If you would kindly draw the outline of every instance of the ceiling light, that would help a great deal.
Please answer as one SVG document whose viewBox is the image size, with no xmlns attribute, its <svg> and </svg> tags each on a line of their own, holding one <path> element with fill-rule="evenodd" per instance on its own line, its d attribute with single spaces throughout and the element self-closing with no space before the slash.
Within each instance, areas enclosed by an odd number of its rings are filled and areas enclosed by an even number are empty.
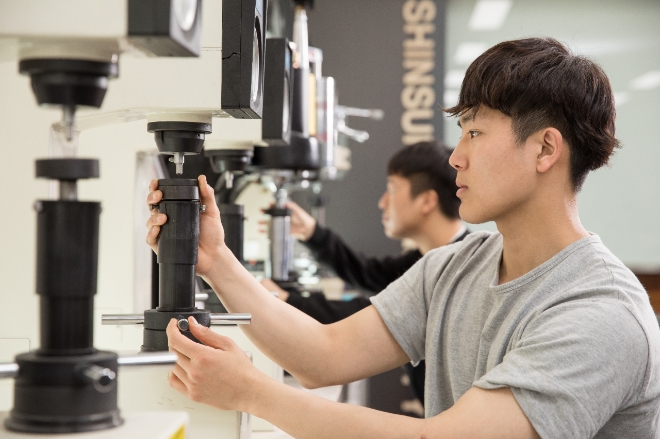
<svg viewBox="0 0 660 439">
<path fill-rule="evenodd" d="M 630 88 L 634 90 L 649 90 L 660 86 L 660 71 L 650 71 L 645 73 L 634 79 L 630 83 Z"/>
<path fill-rule="evenodd" d="M 458 102 L 459 98 L 459 90 L 450 89 L 446 89 L 444 92 L 443 101 L 444 103 L 444 107 L 447 108 L 455 106 Z"/>
<path fill-rule="evenodd" d="M 469 65 L 473 61 L 480 55 L 488 49 L 488 44 L 481 42 L 465 42 L 459 44 L 456 50 L 454 57 L 454 62 L 458 65 Z"/>
<path fill-rule="evenodd" d="M 463 70 L 451 70 L 446 73 L 444 84 L 447 89 L 452 89 L 460 88 L 462 84 L 465 73 Z"/>
<path fill-rule="evenodd" d="M 614 95 L 615 107 L 618 107 L 626 103 L 631 99 L 630 94 L 631 93 L 625 92 L 615 92 Z"/>
<path fill-rule="evenodd" d="M 512 0 L 478 0 L 476 3 L 468 22 L 468 28 L 473 31 L 483 31 L 500 29 L 505 21 L 512 6 Z"/>
</svg>

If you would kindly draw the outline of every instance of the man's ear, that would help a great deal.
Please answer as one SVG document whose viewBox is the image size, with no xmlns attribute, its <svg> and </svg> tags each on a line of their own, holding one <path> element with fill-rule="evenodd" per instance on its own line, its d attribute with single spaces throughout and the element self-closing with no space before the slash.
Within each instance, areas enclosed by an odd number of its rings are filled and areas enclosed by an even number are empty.
<svg viewBox="0 0 660 439">
<path fill-rule="evenodd" d="M 537 157 L 537 172 L 544 173 L 550 170 L 561 158 L 565 148 L 563 137 L 561 133 L 555 128 L 549 127 L 539 131 L 535 136 L 540 144 L 540 151 Z"/>
<path fill-rule="evenodd" d="M 422 213 L 427 214 L 438 208 L 439 201 L 437 191 L 429 189 L 417 195 L 421 198 L 422 206 Z"/>
</svg>

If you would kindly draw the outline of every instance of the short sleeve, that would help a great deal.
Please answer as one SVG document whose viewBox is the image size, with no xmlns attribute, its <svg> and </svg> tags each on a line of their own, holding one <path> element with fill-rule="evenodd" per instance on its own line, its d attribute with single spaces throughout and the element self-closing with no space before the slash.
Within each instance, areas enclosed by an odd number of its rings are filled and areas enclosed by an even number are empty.
<svg viewBox="0 0 660 439">
<path fill-rule="evenodd" d="M 428 306 L 439 278 L 456 249 L 456 245 L 435 249 L 428 253 L 400 277 L 379 294 L 371 297 L 371 301 L 395 339 L 414 364 L 425 358 L 425 348 L 428 313 Z"/>
<path fill-rule="evenodd" d="M 524 330 L 521 338 L 504 357 L 503 361 L 475 382 L 475 386 L 486 389 L 509 387 L 522 409 L 542 438 L 592 438 L 617 411 L 634 403 L 635 396 L 643 385 L 648 361 L 648 342 L 642 327 L 624 306 L 617 302 L 584 300 L 561 304 L 539 314 Z"/>
</svg>

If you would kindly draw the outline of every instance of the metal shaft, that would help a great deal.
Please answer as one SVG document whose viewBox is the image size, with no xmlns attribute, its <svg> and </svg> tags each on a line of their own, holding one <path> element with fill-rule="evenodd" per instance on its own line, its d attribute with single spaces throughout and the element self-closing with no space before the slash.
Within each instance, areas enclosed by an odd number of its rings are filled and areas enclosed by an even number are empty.
<svg viewBox="0 0 660 439">
<path fill-rule="evenodd" d="M 121 356 L 118 359 L 119 366 L 137 366 L 160 365 L 171 365 L 176 363 L 177 359 L 177 354 L 166 352 L 156 352 L 154 353 L 142 353 L 133 355 Z"/>
<path fill-rule="evenodd" d="M 225 325 L 246 324 L 250 324 L 252 317 L 250 313 L 212 313 L 210 317 L 211 321 L 211 325 Z"/>
<path fill-rule="evenodd" d="M 0 378 L 14 378 L 18 376 L 19 371 L 19 367 L 17 363 L 0 363 Z"/>
<path fill-rule="evenodd" d="M 251 314 L 247 313 L 211 313 L 210 315 L 211 325 L 224 325 L 247 324 L 251 324 Z M 120 314 L 116 315 L 110 314 L 102 315 L 102 325 L 119 325 L 144 324 L 144 315 L 140 314 Z"/>
</svg>

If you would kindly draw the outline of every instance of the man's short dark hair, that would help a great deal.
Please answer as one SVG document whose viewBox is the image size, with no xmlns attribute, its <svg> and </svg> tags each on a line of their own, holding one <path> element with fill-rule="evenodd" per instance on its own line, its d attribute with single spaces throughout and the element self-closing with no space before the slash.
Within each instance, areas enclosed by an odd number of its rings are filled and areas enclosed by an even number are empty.
<svg viewBox="0 0 660 439">
<path fill-rule="evenodd" d="M 621 146 L 615 136 L 615 110 L 613 93 L 607 76 L 597 64 L 584 57 L 574 55 L 562 44 L 553 38 L 529 38 L 499 43 L 478 57 L 469 67 L 464 78 L 457 106 L 443 110 L 454 116 L 477 111 L 481 103 L 512 118 L 512 125 L 519 144 L 524 143 L 530 135 L 544 128 L 553 127 L 560 131 L 569 146 L 570 158 L 570 178 L 575 192 L 580 190 L 588 172 L 599 168 L 607 163 L 615 147 Z"/>
<path fill-rule="evenodd" d="M 428 190 L 433 190 L 437 193 L 440 211 L 446 216 L 453 219 L 459 218 L 460 199 L 456 195 L 457 187 L 455 182 L 457 172 L 449 163 L 449 158 L 454 150 L 438 141 L 425 141 L 401 148 L 390 160 L 388 166 L 388 175 L 399 175 L 411 181 L 411 194 L 413 198 Z"/>
</svg>

